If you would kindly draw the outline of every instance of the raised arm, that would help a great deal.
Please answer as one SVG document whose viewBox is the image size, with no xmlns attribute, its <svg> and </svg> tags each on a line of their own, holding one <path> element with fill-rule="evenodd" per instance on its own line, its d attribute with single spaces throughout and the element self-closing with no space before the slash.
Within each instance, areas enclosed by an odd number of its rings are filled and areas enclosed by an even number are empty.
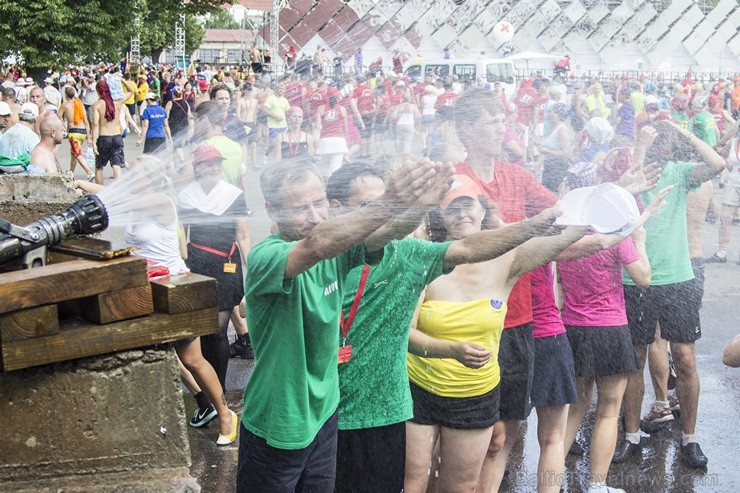
<svg viewBox="0 0 740 493">
<path fill-rule="evenodd" d="M 627 273 L 637 287 L 644 289 L 650 286 L 651 280 L 651 268 L 646 251 L 645 243 L 647 235 L 644 228 L 640 227 L 633 233 L 632 240 L 640 256 L 638 260 L 624 266 Z"/>
<path fill-rule="evenodd" d="M 726 166 L 725 160 L 710 146 L 697 137 L 692 133 L 680 127 L 671 121 L 667 122 L 674 127 L 682 137 L 686 139 L 693 148 L 698 152 L 704 163 L 700 163 L 693 167 L 690 173 L 690 180 L 696 184 L 700 184 L 711 179 L 723 171 Z"/>
<path fill-rule="evenodd" d="M 392 218 L 404 212 L 430 187 L 436 173 L 431 163 L 414 168 L 407 165 L 396 171 L 389 182 L 384 195 L 361 210 L 342 215 L 323 222 L 314 227 L 306 237 L 298 241 L 289 252 L 284 273 L 284 279 L 290 279 L 304 272 L 321 260 L 335 257 L 342 252 L 363 242 L 370 234 Z"/>
<path fill-rule="evenodd" d="M 482 231 L 453 242 L 448 249 L 444 260 L 445 268 L 449 269 L 463 263 L 476 263 L 490 260 L 504 254 L 512 249 L 537 236 L 549 236 L 559 234 L 565 228 L 554 225 L 554 221 L 561 214 L 557 207 L 553 207 L 544 211 L 532 218 L 499 229 Z"/>
<path fill-rule="evenodd" d="M 524 274 L 534 269 L 551 261 L 561 252 L 566 248 L 582 238 L 588 231 L 588 227 L 578 226 L 570 226 L 565 229 L 561 235 L 553 237 L 540 237 L 529 240 L 522 245 L 517 249 L 515 258 L 510 269 L 508 279 L 508 284 L 512 285 Z"/>
</svg>

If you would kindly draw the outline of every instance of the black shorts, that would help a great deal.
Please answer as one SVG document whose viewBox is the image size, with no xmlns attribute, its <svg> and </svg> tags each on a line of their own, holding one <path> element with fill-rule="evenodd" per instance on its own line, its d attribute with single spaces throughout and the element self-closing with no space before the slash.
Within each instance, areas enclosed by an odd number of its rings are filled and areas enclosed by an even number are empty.
<svg viewBox="0 0 740 493">
<path fill-rule="evenodd" d="M 701 329 L 699 311 L 701 304 L 701 294 L 696 290 L 699 284 L 703 291 L 703 282 L 694 279 L 687 281 L 665 285 L 651 286 L 644 290 L 632 285 L 624 285 L 626 311 L 633 344 L 637 346 L 645 346 L 651 344 L 655 338 L 656 324 L 660 321 L 661 333 L 661 338 L 667 341 L 677 343 L 692 343 L 701 338 Z"/>
<path fill-rule="evenodd" d="M 532 403 L 533 407 L 557 406 L 576 403 L 578 399 L 576 386 L 573 353 L 566 333 L 553 336 L 534 339 L 535 351 L 533 384 L 532 391 Z"/>
<path fill-rule="evenodd" d="M 115 136 L 99 136 L 96 143 L 98 154 L 95 160 L 95 167 L 98 169 L 102 169 L 110 162 L 111 165 L 125 167 L 124 144 L 122 136 L 117 135 Z"/>
<path fill-rule="evenodd" d="M 500 416 L 502 420 L 526 420 L 532 409 L 531 397 L 534 372 L 534 342 L 531 323 L 527 323 L 520 326 L 504 329 L 501 338 L 498 356 L 499 364 L 501 371 L 501 382 L 499 386 L 501 389 Z"/>
<path fill-rule="evenodd" d="M 362 138 L 366 139 L 370 138 L 372 134 L 375 121 L 374 115 L 362 115 L 361 118 L 364 125 L 364 129 L 360 127 L 360 133 Z"/>
<path fill-rule="evenodd" d="M 405 468 L 405 422 L 385 426 L 352 430 L 339 430 L 338 436 L 336 481 L 334 493 L 374 493 L 378 492 L 399 493 L 403 491 Z"/>
<path fill-rule="evenodd" d="M 145 138 L 144 145 L 143 154 L 155 154 L 161 150 L 166 149 L 166 138 Z"/>
<path fill-rule="evenodd" d="M 690 281 L 692 285 L 690 289 L 690 295 L 694 304 L 695 302 L 700 310 L 703 306 L 704 287 L 705 277 L 705 263 L 703 257 L 691 258 L 692 269 L 694 274 L 694 279 Z"/>
<path fill-rule="evenodd" d="M 135 116 L 136 112 L 136 103 L 132 103 L 130 104 L 126 104 L 126 106 L 128 109 L 129 113 L 132 117 Z"/>
<path fill-rule="evenodd" d="M 638 368 L 637 361 L 628 326 L 598 327 L 587 327 L 566 325 L 567 333 L 572 350 L 576 376 L 580 378 L 599 378 L 633 372 Z"/>
<path fill-rule="evenodd" d="M 463 398 L 443 397 L 429 392 L 409 381 L 413 400 L 414 416 L 410 421 L 422 425 L 438 425 L 453 429 L 485 429 L 492 426 L 499 419 L 500 385 L 488 392 L 479 396 Z"/>
<path fill-rule="evenodd" d="M 386 121 L 386 116 L 387 115 L 383 114 L 378 113 L 380 114 L 376 114 L 373 129 L 374 132 L 385 132 L 387 128 Z"/>
</svg>

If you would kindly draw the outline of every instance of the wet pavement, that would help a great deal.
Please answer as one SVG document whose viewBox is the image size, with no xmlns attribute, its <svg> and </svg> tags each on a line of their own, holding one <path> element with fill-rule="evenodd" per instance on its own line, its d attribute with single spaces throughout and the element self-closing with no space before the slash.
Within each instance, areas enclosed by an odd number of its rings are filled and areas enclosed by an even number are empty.
<svg viewBox="0 0 740 493">
<path fill-rule="evenodd" d="M 641 453 L 622 464 L 613 464 L 607 482 L 610 486 L 623 488 L 629 493 L 740 493 L 739 439 L 740 425 L 740 369 L 726 368 L 720 361 L 724 347 L 739 331 L 740 309 L 740 266 L 735 263 L 740 253 L 740 227 L 735 226 L 727 264 L 707 264 L 704 305 L 702 312 L 702 338 L 697 344 L 697 363 L 701 384 L 697 434 L 703 450 L 709 459 L 707 471 L 691 470 L 682 465 L 679 455 L 680 421 L 671 422 L 661 434 L 643 435 Z M 212 425 L 201 429 L 189 429 L 192 463 L 191 474 L 199 481 L 205 493 L 223 493 L 235 491 L 237 446 L 216 447 L 217 429 Z M 524 438 L 516 445 L 511 457 L 508 476 L 501 488 L 502 492 L 530 493 L 536 491 L 535 473 L 538 455 L 536 414 L 533 412 L 522 432 Z M 258 173 L 249 173 L 248 178 L 247 202 L 255 212 L 250 224 L 252 240 L 256 242 L 268 234 L 269 224 L 258 189 Z M 229 367 L 227 397 L 231 408 L 240 413 L 243 391 L 252 369 L 252 361 L 232 359 Z M 583 457 L 568 456 L 567 462 L 566 492 L 581 492 L 588 483 L 588 454 Z M 711 255 L 716 244 L 718 226 L 706 224 L 703 235 L 705 256 Z M 593 413 L 588 413 L 584 435 L 577 438 L 586 447 L 593 421 Z M 645 412 L 652 399 L 652 387 L 646 370 L 646 392 L 643 407 Z M 134 146 L 130 136 L 126 141 L 127 158 L 135 157 L 142 151 Z M 188 412 L 192 414 L 195 404 L 191 396 L 186 394 L 185 401 Z M 68 162 L 68 149 L 62 149 L 58 155 L 62 163 Z M 111 231 L 107 235 L 117 237 L 121 232 Z"/>
</svg>

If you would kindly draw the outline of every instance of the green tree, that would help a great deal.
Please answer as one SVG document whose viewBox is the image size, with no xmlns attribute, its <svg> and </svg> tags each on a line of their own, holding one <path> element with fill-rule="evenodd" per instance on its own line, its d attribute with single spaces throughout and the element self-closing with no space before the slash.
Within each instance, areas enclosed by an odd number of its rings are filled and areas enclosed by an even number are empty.
<svg viewBox="0 0 740 493">
<path fill-rule="evenodd" d="M 194 17 L 221 10 L 223 0 L 155 0 L 84 0 L 0 0 L 0 56 L 16 55 L 21 57 L 31 75 L 37 78 L 49 68 L 58 68 L 68 63 L 82 63 L 88 61 L 111 61 L 120 59 L 128 50 L 130 38 L 136 28 L 136 23 L 132 22 L 137 13 L 142 21 L 139 25 L 142 44 L 152 51 L 174 44 L 174 23 L 181 11 L 186 12 L 186 48 L 189 52 L 199 45 L 203 35 L 203 30 Z"/>
<path fill-rule="evenodd" d="M 2 56 L 19 55 L 30 70 L 41 70 L 58 67 L 66 63 L 76 63 L 98 59 L 117 59 L 126 43 L 129 20 L 119 13 L 127 10 L 128 3 L 123 0 L 112 0 L 79 2 L 72 0 L 16 0 L 0 2 L 0 52 Z"/>
<path fill-rule="evenodd" d="M 226 9 L 220 9 L 208 15 L 204 25 L 204 29 L 240 29 L 240 25 Z"/>
</svg>

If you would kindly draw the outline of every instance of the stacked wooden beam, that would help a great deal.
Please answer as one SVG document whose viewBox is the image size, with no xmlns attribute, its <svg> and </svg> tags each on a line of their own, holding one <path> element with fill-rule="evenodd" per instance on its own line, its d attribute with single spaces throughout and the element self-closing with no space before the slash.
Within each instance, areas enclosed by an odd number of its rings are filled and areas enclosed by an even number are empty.
<svg viewBox="0 0 740 493">
<path fill-rule="evenodd" d="M 0 370 L 8 371 L 137 348 L 214 333 L 218 331 L 216 280 L 195 274 L 165 277 L 149 282 L 145 260 L 134 255 L 106 260 L 76 259 L 32 269 L 0 274 Z"/>
</svg>

